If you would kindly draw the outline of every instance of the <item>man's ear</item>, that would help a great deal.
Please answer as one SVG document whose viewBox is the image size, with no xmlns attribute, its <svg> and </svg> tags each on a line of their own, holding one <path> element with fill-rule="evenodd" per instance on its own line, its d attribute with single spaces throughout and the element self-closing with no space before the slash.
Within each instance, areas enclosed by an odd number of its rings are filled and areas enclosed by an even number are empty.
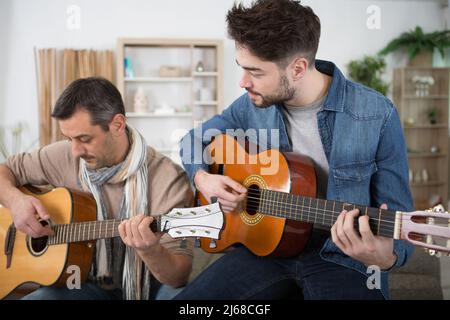
<svg viewBox="0 0 450 320">
<path fill-rule="evenodd" d="M 307 59 L 305 58 L 298 57 L 293 60 L 289 67 L 291 70 L 292 77 L 294 81 L 296 81 L 301 80 L 304 76 L 309 67 L 309 63 Z"/>
<path fill-rule="evenodd" d="M 126 126 L 126 120 L 125 116 L 119 113 L 114 116 L 109 125 L 110 132 L 115 136 L 119 136 L 123 134 L 125 132 Z"/>
</svg>

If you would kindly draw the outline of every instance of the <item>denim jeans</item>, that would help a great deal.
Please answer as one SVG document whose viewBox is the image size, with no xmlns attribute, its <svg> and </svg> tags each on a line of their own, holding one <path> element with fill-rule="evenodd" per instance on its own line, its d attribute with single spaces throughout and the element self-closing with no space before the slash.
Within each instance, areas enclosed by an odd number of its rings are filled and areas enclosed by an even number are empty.
<svg viewBox="0 0 450 320">
<path fill-rule="evenodd" d="M 183 290 L 184 290 L 185 287 L 174 288 L 170 286 L 166 285 L 162 285 L 158 291 L 156 295 L 155 300 L 170 300 L 172 299 Z"/>
<path fill-rule="evenodd" d="M 87 282 L 82 284 L 80 289 L 69 289 L 66 287 L 57 287 L 53 286 L 40 288 L 29 294 L 23 297 L 22 300 L 120 300 L 122 297 L 120 289 L 110 290 L 105 290 L 94 284 L 89 282 Z"/>
<path fill-rule="evenodd" d="M 23 297 L 22 300 L 122 300 L 122 293 L 120 289 L 110 290 L 105 290 L 92 283 L 87 282 L 82 284 L 82 288 L 78 290 L 74 289 L 70 290 L 63 287 L 43 287 Z M 174 288 L 167 285 L 162 285 L 156 293 L 155 300 L 170 300 L 184 289 L 184 287 Z"/>
<path fill-rule="evenodd" d="M 320 248 L 329 235 L 320 231 L 313 233 L 306 248 L 298 257 L 289 259 L 256 256 L 243 246 L 236 247 L 222 257 L 202 273 L 180 293 L 173 299 L 180 300 L 211 299 L 217 300 L 224 299 L 242 300 L 249 299 L 290 299 L 294 298 L 307 299 L 369 299 L 374 300 L 385 299 L 379 289 L 368 289 L 366 283 L 368 277 L 357 271 L 332 262 L 324 261 L 319 255 Z"/>
</svg>

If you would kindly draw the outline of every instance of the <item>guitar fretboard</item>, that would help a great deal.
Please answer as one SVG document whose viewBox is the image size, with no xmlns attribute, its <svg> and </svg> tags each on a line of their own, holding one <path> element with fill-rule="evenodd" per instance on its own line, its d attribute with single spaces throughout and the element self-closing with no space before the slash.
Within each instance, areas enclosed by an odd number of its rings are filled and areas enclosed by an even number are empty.
<svg viewBox="0 0 450 320">
<path fill-rule="evenodd" d="M 299 196 L 287 193 L 263 189 L 250 189 L 247 202 L 247 206 L 255 206 L 258 212 L 265 214 L 299 221 L 312 223 L 330 227 L 335 223 L 340 213 L 345 210 L 359 209 L 361 215 L 365 215 L 369 216 L 369 224 L 373 233 L 376 235 L 393 238 L 395 226 L 395 212 L 383 209 L 369 207 L 350 204 L 342 202 Z M 358 220 L 355 218 L 355 227 L 358 227 Z"/>
<path fill-rule="evenodd" d="M 75 222 L 76 223 L 66 224 L 52 225 L 52 229 L 54 232 L 53 236 L 48 237 L 48 244 L 52 245 L 65 243 L 80 242 L 99 239 L 116 237 L 119 236 L 118 227 L 122 220 L 118 219 L 108 219 L 110 220 L 97 221 Z M 161 231 L 161 218 L 157 216 L 151 225 L 151 229 Z"/>
</svg>

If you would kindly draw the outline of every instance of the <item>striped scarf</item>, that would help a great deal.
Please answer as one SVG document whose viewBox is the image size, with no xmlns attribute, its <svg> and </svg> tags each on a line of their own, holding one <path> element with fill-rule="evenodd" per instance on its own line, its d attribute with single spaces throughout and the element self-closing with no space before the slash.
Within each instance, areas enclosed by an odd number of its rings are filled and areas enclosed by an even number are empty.
<svg viewBox="0 0 450 320">
<path fill-rule="evenodd" d="M 95 170 L 88 169 L 84 160 L 80 158 L 79 169 L 79 181 L 83 190 L 92 192 L 97 204 L 97 220 L 108 220 L 107 213 L 101 189 L 106 182 L 113 184 L 125 181 L 124 192 L 121 203 L 119 215 L 120 219 L 127 219 L 142 213 L 148 216 L 147 201 L 148 175 L 147 160 L 147 146 L 145 140 L 139 132 L 129 125 L 127 125 L 130 143 L 130 150 L 124 161 L 114 166 Z M 99 279 L 114 276 L 113 273 L 122 273 L 116 276 L 122 277 L 122 288 L 124 300 L 149 299 L 150 283 L 150 273 L 135 251 L 131 247 L 122 248 L 123 250 L 112 250 L 113 239 L 101 239 L 97 241 L 96 260 L 97 269 L 94 278 Z M 123 263 L 123 269 L 112 266 L 123 258 L 123 251 L 126 251 Z M 117 254 L 113 259 L 113 251 Z"/>
</svg>

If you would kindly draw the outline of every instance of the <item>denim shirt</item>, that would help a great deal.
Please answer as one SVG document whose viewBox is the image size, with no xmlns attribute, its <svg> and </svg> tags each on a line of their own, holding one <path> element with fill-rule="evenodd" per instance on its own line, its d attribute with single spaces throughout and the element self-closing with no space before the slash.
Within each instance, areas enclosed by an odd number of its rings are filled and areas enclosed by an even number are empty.
<svg viewBox="0 0 450 320">
<path fill-rule="evenodd" d="M 409 185 L 406 146 L 397 110 L 390 100 L 378 92 L 357 83 L 347 80 L 338 68 L 331 62 L 316 60 L 316 70 L 333 77 L 325 102 L 317 116 L 320 136 L 329 165 L 329 171 L 327 191 L 327 199 L 374 207 L 380 207 L 382 203 L 386 203 L 389 210 L 413 211 L 413 203 Z M 263 144 L 284 152 L 292 151 L 292 146 L 287 131 L 281 105 L 274 105 L 267 108 L 257 108 L 245 93 L 220 114 L 203 123 L 200 127 L 191 130 L 181 141 L 181 156 L 184 167 L 192 181 L 195 174 L 200 168 L 208 172 L 208 166 L 202 158 L 202 151 L 211 141 L 211 135 L 225 133 L 227 129 L 267 129 L 267 140 Z M 367 276 L 373 275 L 365 265 L 347 256 L 328 238 L 320 252 L 321 258 L 356 270 Z M 381 271 L 381 291 L 385 298 L 389 299 L 388 279 L 387 275 L 388 271 L 404 265 L 415 248 L 409 243 L 402 240 L 394 240 L 394 249 L 397 259 L 393 267 L 386 271 Z M 255 143 L 261 144 L 261 138 L 257 136 Z M 212 130 L 212 134 L 201 134 Z M 195 152 L 186 152 L 189 148 Z"/>
</svg>

